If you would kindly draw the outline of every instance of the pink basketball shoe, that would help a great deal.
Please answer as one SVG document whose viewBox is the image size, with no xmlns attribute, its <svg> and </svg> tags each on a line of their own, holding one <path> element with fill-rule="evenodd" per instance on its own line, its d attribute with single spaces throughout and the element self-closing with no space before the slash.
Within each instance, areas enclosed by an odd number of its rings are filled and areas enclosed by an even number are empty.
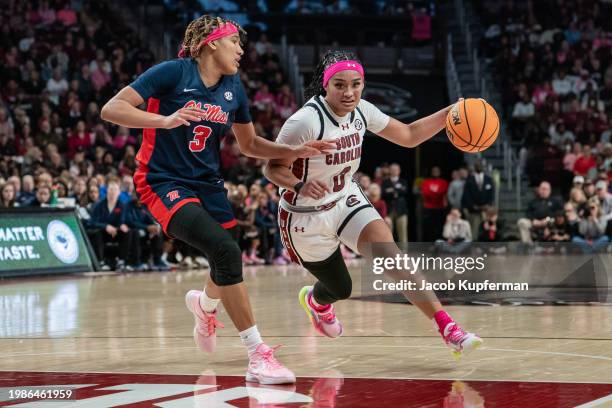
<svg viewBox="0 0 612 408">
<path fill-rule="evenodd" d="M 319 311 L 312 305 L 312 286 L 304 286 L 299 293 L 299 301 L 309 317 L 313 325 L 318 332 L 323 335 L 332 338 L 336 338 L 342 335 L 343 327 L 336 317 L 333 305 L 328 305 L 329 307 L 324 311 Z"/>
<path fill-rule="evenodd" d="M 256 350 L 249 358 L 249 363 L 246 375 L 246 381 L 258 382 L 261 384 L 280 384 L 295 383 L 296 379 L 294 373 L 285 367 L 274 357 L 274 353 L 280 346 L 272 348 L 263 343 L 258 346 Z"/>
<path fill-rule="evenodd" d="M 186 307 L 193 313 L 195 320 L 195 325 L 193 334 L 195 342 L 202 351 L 209 353 L 214 352 L 216 347 L 216 327 L 223 328 L 223 324 L 216 319 L 217 311 L 209 313 L 203 311 L 200 305 L 200 297 L 203 292 L 195 290 L 190 290 L 185 297 Z"/>
<path fill-rule="evenodd" d="M 465 332 L 458 324 L 451 320 L 446 326 L 441 334 L 446 344 L 453 350 L 453 354 L 456 359 L 460 359 L 462 355 L 467 354 L 479 347 L 483 344 L 483 340 L 474 333 Z"/>
</svg>

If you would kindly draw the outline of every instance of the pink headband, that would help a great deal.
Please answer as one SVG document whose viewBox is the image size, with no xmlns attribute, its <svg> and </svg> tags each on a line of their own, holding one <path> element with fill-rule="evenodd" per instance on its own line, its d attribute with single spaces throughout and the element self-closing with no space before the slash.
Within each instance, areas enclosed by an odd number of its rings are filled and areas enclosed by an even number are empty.
<svg viewBox="0 0 612 408">
<path fill-rule="evenodd" d="M 326 87 L 330 79 L 337 73 L 341 71 L 350 70 L 356 71 L 360 74 L 363 79 L 364 75 L 364 70 L 362 65 L 358 61 L 352 60 L 346 60 L 337 62 L 328 67 L 324 72 L 323 82 L 323 86 Z"/>
<path fill-rule="evenodd" d="M 205 39 L 200 42 L 196 48 L 199 49 L 200 47 L 218 39 L 238 33 L 238 29 L 234 24 L 230 23 L 226 23 L 221 25 L 217 28 L 212 31 Z M 178 54 L 178 57 L 181 58 L 185 56 L 185 51 L 186 47 L 182 45 L 182 47 Z"/>
</svg>

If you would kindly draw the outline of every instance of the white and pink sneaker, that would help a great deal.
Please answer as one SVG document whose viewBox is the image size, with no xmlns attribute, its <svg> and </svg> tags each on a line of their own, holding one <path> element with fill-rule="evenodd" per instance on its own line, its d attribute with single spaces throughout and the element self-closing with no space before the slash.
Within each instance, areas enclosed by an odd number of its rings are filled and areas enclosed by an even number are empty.
<svg viewBox="0 0 612 408">
<path fill-rule="evenodd" d="M 313 325 L 318 332 L 323 335 L 332 338 L 336 338 L 342 335 L 343 329 L 342 325 L 336 317 L 333 305 L 330 304 L 325 310 L 317 310 L 313 304 L 312 294 L 313 286 L 305 286 L 300 290 L 299 297 L 299 301 L 306 312 Z"/>
<path fill-rule="evenodd" d="M 200 297 L 203 292 L 195 290 L 190 290 L 185 297 L 186 307 L 193 313 L 195 320 L 195 325 L 193 334 L 195 342 L 202 351 L 209 353 L 215 352 L 216 346 L 216 327 L 223 328 L 223 324 L 216 319 L 217 311 L 209 313 L 203 311 L 200 305 Z"/>
<path fill-rule="evenodd" d="M 253 265 L 262 265 L 266 263 L 267 262 L 263 259 L 258 257 L 255 252 L 252 252 L 249 256 L 249 258 Z"/>
<path fill-rule="evenodd" d="M 242 255 L 242 262 L 243 264 L 248 266 L 253 265 L 253 261 L 251 260 L 249 254 L 248 256 L 246 252 L 243 252 Z"/>
<path fill-rule="evenodd" d="M 281 384 L 296 383 L 295 374 L 285 367 L 274 357 L 274 353 L 280 346 L 271 348 L 262 342 L 256 350 L 249 358 L 249 363 L 246 375 L 246 381 L 257 382 L 270 385 L 275 384 Z"/>
<path fill-rule="evenodd" d="M 446 326 L 441 334 L 446 344 L 453 350 L 453 354 L 456 359 L 458 359 L 463 355 L 467 354 L 479 347 L 483 344 L 483 340 L 474 333 L 465 332 L 458 324 L 451 320 Z"/>
<path fill-rule="evenodd" d="M 273 264 L 276 265 L 286 265 L 288 264 L 287 260 L 283 257 L 282 256 L 278 256 L 273 260 Z"/>
</svg>

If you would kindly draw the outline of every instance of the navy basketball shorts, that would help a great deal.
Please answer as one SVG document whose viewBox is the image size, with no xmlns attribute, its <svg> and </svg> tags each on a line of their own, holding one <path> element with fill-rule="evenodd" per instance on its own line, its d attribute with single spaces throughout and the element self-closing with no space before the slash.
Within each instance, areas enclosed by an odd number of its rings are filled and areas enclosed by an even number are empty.
<svg viewBox="0 0 612 408">
<path fill-rule="evenodd" d="M 188 184 L 167 178 L 167 179 L 151 177 L 151 173 L 146 173 L 137 169 L 134 176 L 134 181 L 141 203 L 146 206 L 149 211 L 161 226 L 166 234 L 170 220 L 177 211 L 189 202 L 199 204 L 226 230 L 238 225 L 227 197 L 227 191 L 222 185 L 218 187 L 204 182 L 193 182 Z"/>
</svg>

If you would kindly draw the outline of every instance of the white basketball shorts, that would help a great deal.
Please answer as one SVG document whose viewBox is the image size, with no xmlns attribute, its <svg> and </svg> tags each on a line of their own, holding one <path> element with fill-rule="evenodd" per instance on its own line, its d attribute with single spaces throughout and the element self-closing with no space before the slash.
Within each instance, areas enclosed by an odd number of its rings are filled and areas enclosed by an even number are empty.
<svg viewBox="0 0 612 408">
<path fill-rule="evenodd" d="M 300 264 L 304 262 L 317 262 L 325 260 L 331 256 L 342 242 L 356 253 L 359 253 L 357 247 L 358 239 L 362 230 L 371 222 L 382 218 L 366 197 L 356 182 L 352 181 L 347 194 L 328 210 L 307 212 L 288 211 L 287 206 L 279 205 L 279 222 L 282 241 L 293 261 Z"/>
</svg>

